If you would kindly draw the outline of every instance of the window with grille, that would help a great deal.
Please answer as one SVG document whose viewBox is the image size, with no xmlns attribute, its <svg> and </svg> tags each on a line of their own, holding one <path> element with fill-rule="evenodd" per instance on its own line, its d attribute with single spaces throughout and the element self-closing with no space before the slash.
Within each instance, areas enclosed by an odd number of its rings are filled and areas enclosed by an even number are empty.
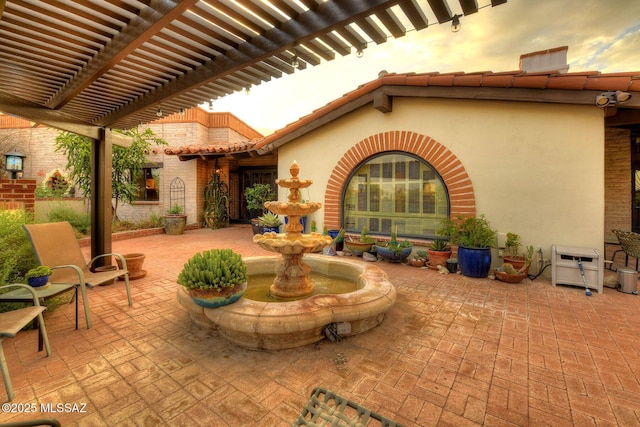
<svg viewBox="0 0 640 427">
<path fill-rule="evenodd" d="M 449 202 L 446 188 L 439 174 L 425 161 L 412 155 L 403 153 L 385 153 L 371 158 L 354 170 L 347 182 L 343 196 L 342 216 L 344 229 L 349 232 L 358 233 L 366 227 L 371 234 L 389 235 L 395 230 L 399 236 L 408 237 L 431 238 L 436 237 L 436 231 L 440 226 L 441 220 L 449 216 Z"/>
</svg>

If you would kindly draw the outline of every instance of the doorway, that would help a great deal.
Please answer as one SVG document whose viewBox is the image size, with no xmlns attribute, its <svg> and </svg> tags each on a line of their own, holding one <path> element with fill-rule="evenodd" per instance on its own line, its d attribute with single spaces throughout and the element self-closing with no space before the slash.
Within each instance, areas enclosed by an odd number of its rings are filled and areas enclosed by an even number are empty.
<svg viewBox="0 0 640 427">
<path fill-rule="evenodd" d="M 240 168 L 239 171 L 238 200 L 240 201 L 239 221 L 243 223 L 250 223 L 251 218 L 255 216 L 255 212 L 250 212 L 246 206 L 246 200 L 244 194 L 244 189 L 252 186 L 255 184 L 270 184 L 274 192 L 277 194 L 277 188 L 275 182 L 277 178 L 277 167 L 270 167 L 268 168 Z"/>
</svg>

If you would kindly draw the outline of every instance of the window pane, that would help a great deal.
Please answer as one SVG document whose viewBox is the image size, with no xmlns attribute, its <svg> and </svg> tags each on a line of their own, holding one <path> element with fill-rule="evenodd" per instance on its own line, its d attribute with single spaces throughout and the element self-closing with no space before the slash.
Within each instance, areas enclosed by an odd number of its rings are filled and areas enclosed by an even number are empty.
<svg viewBox="0 0 640 427">
<path fill-rule="evenodd" d="M 371 233 L 390 235 L 392 230 L 397 229 L 399 236 L 410 237 L 433 238 L 442 219 L 447 217 L 449 212 L 449 203 L 447 193 L 439 175 L 428 163 L 411 155 L 394 153 L 373 157 L 354 171 L 346 186 L 342 210 L 344 228 L 349 232 L 358 233 L 366 226 Z"/>
<path fill-rule="evenodd" d="M 138 187 L 138 194 L 136 200 L 139 201 L 159 201 L 160 175 L 160 168 L 143 168 L 141 172 L 134 178 L 134 182 Z"/>
</svg>

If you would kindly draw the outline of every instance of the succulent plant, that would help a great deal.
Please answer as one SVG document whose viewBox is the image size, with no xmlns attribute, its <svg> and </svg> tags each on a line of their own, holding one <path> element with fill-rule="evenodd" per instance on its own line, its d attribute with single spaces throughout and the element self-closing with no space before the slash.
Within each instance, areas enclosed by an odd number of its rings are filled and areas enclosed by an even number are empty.
<svg viewBox="0 0 640 427">
<path fill-rule="evenodd" d="M 431 244 L 429 249 L 433 251 L 444 252 L 450 251 L 450 248 L 448 242 L 444 239 L 435 239 Z"/>
<path fill-rule="evenodd" d="M 229 249 L 212 249 L 201 253 L 197 253 L 184 264 L 184 268 L 178 276 L 177 283 L 183 286 L 188 290 L 197 289 L 204 289 L 202 290 L 214 289 L 219 291 L 225 288 L 231 288 L 238 284 L 244 283 L 247 279 L 246 265 L 239 254 Z"/>
<path fill-rule="evenodd" d="M 25 279 L 40 277 L 52 275 L 53 271 L 50 267 L 43 265 L 30 269 L 25 275 Z"/>
<path fill-rule="evenodd" d="M 258 217 L 260 224 L 264 227 L 276 228 L 283 224 L 279 217 L 275 214 L 271 212 L 267 212 L 267 213 L 263 215 Z"/>
</svg>

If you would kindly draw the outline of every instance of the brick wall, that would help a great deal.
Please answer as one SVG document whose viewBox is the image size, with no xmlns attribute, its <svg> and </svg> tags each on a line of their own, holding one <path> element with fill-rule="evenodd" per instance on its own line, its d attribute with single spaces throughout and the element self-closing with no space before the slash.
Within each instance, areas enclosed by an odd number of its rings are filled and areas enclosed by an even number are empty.
<svg viewBox="0 0 640 427">
<path fill-rule="evenodd" d="M 371 136 L 359 142 L 344 154 L 332 172 L 327 185 L 324 203 L 324 225 L 330 229 L 340 228 L 341 197 L 349 175 L 361 162 L 378 153 L 394 151 L 401 151 L 413 154 L 425 160 L 440 174 L 448 191 L 450 204 L 450 217 L 465 216 L 476 216 L 476 209 L 475 198 L 472 183 L 464 167 L 458 158 L 447 148 L 433 139 L 427 136 L 408 131 L 390 131 Z"/>
<path fill-rule="evenodd" d="M 605 236 L 605 241 L 617 241 L 616 237 L 610 230 L 617 229 L 631 231 L 632 220 L 631 215 L 631 195 L 632 191 L 631 180 L 631 159 L 630 134 L 629 130 L 614 128 L 605 128 Z"/>
<path fill-rule="evenodd" d="M 8 179 L 0 179 L 0 209 L 24 209 L 34 214 L 35 212 L 35 195 L 36 181 L 28 179 L 20 179 L 16 180 Z"/>
</svg>

